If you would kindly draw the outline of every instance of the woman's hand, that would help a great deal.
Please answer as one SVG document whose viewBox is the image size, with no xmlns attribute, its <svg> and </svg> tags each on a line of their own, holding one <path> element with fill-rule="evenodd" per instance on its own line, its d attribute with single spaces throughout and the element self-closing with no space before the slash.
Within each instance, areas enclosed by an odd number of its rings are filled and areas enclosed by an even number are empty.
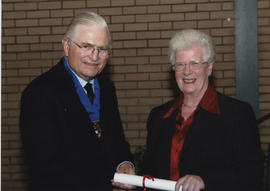
<svg viewBox="0 0 270 191">
<path fill-rule="evenodd" d="M 182 186 L 182 191 L 200 191 L 200 190 L 205 188 L 204 182 L 201 177 L 194 175 L 186 175 L 178 180 L 175 186 L 175 191 L 179 191 L 181 186 Z"/>
</svg>

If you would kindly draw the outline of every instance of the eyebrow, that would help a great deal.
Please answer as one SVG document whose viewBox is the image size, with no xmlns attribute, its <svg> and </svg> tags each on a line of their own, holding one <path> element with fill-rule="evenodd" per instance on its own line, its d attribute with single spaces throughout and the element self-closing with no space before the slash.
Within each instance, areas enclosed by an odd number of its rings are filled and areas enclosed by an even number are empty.
<svg viewBox="0 0 270 191">
<path fill-rule="evenodd" d="M 98 46 L 88 42 L 82 42 L 82 45 L 90 45 L 94 47 L 97 46 L 95 47 L 102 48 L 109 48 L 109 46 L 107 45 L 102 46 Z"/>
</svg>

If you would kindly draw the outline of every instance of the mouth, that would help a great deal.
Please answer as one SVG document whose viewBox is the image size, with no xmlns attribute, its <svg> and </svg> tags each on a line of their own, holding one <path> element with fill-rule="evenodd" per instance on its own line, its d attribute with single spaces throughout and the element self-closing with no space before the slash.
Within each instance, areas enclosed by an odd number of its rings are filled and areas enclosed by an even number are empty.
<svg viewBox="0 0 270 191">
<path fill-rule="evenodd" d="M 96 67 L 100 64 L 97 63 L 89 62 L 83 62 L 86 66 L 91 66 L 89 67 L 93 66 L 91 67 Z"/>
<path fill-rule="evenodd" d="M 183 79 L 183 82 L 186 83 L 193 83 L 197 80 L 194 78 L 190 79 Z"/>
</svg>

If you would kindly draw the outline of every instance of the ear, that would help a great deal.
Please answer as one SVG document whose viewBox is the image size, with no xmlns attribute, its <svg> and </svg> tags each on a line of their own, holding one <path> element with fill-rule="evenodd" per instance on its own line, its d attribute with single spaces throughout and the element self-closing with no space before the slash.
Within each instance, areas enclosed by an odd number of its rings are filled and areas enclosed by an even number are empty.
<svg viewBox="0 0 270 191">
<path fill-rule="evenodd" d="M 69 40 L 67 38 L 63 38 L 62 40 L 62 44 L 64 51 L 66 57 L 68 57 L 70 45 L 69 47 Z"/>
<path fill-rule="evenodd" d="M 214 62 L 210 62 L 209 64 L 208 62 L 208 76 L 211 76 L 213 68 Z"/>
</svg>

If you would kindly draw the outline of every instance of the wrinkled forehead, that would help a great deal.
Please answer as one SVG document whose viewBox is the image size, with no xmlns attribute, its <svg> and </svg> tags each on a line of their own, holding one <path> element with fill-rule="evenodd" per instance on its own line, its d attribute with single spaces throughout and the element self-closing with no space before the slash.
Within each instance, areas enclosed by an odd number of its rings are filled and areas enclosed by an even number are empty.
<svg viewBox="0 0 270 191">
<path fill-rule="evenodd" d="M 191 45 L 183 47 L 177 48 L 175 52 L 175 56 L 179 58 L 180 57 L 185 57 L 187 56 L 192 57 L 196 57 L 196 59 L 200 58 L 201 59 L 205 59 L 206 52 L 205 47 L 201 46 L 203 45 L 197 44 L 191 44 Z"/>
<path fill-rule="evenodd" d="M 98 25 L 81 25 L 77 27 L 74 34 L 73 40 L 88 43 L 93 43 L 97 45 L 103 46 L 107 46 L 109 43 L 109 39 L 108 34 L 106 28 L 102 27 Z"/>
</svg>

